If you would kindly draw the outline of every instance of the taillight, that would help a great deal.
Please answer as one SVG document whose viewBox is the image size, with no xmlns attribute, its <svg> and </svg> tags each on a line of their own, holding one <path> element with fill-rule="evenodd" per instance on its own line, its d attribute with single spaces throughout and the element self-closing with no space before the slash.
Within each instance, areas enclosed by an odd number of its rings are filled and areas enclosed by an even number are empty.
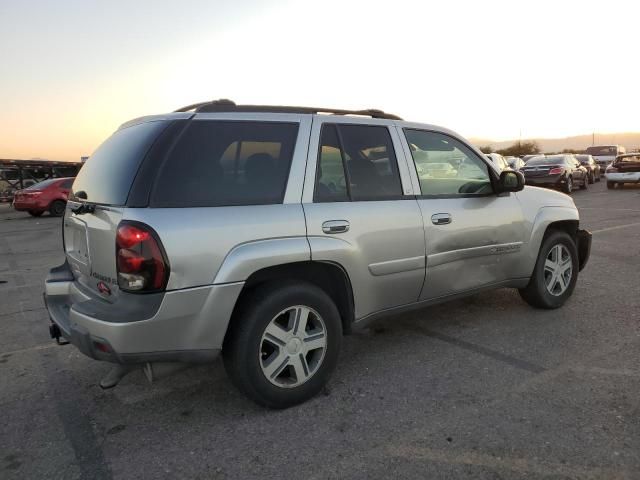
<svg viewBox="0 0 640 480">
<path fill-rule="evenodd" d="M 549 171 L 549 175 L 552 175 L 559 174 L 563 173 L 563 169 L 561 168 L 553 168 Z"/>
<path fill-rule="evenodd" d="M 148 226 L 138 222 L 124 221 L 118 226 L 116 238 L 116 253 L 117 275 L 119 287 L 123 290 L 131 292 L 152 292 L 164 290 L 167 284 L 170 269 L 167 259 L 157 234 Z"/>
</svg>

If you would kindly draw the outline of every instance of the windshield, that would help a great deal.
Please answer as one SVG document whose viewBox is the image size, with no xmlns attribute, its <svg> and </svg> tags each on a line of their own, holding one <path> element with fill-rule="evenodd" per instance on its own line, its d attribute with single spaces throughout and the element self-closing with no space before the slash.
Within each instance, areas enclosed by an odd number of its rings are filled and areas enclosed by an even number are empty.
<svg viewBox="0 0 640 480">
<path fill-rule="evenodd" d="M 80 192 L 84 192 L 87 196 L 81 195 L 82 199 L 95 203 L 110 205 L 124 205 L 134 178 L 140 164 L 149 148 L 160 132 L 167 124 L 161 121 L 137 124 L 117 131 L 97 148 L 81 169 L 73 185 L 73 193 L 75 197 Z"/>
<path fill-rule="evenodd" d="M 617 155 L 617 146 L 595 146 L 593 147 L 588 147 L 585 152 L 590 155 L 600 156 Z"/>
<path fill-rule="evenodd" d="M 24 189 L 27 190 L 41 190 L 46 188 L 52 185 L 60 180 L 59 178 L 54 178 L 56 179 L 50 179 L 37 183 L 26 188 Z"/>
<path fill-rule="evenodd" d="M 616 158 L 616 163 L 623 163 L 621 162 L 628 163 L 640 163 L 640 154 L 636 155 L 633 155 L 621 157 Z"/>
</svg>

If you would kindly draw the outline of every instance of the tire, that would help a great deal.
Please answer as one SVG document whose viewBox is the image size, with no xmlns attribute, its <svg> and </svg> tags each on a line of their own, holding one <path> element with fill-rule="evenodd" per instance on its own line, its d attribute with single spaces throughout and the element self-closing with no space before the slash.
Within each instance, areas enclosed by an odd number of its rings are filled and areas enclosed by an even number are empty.
<svg viewBox="0 0 640 480">
<path fill-rule="evenodd" d="M 595 172 L 592 172 L 588 177 L 588 183 L 593 184 L 595 183 Z"/>
<path fill-rule="evenodd" d="M 530 305 L 536 308 L 549 309 L 555 309 L 561 307 L 572 294 L 575 288 L 578 276 L 579 264 L 577 248 L 574 241 L 566 232 L 558 231 L 553 231 L 543 240 L 530 282 L 525 288 L 519 289 L 520 296 Z M 560 268 L 566 268 L 562 272 L 562 279 L 558 275 L 554 280 L 553 273 L 547 268 L 547 258 L 553 264 L 559 250 L 551 251 L 557 248 L 561 248 L 561 260 L 555 264 Z M 551 283 L 551 289 L 547 285 Z M 569 272 L 567 267 L 572 268 Z"/>
<path fill-rule="evenodd" d="M 52 216 L 62 216 L 64 213 L 66 207 L 66 203 L 64 201 L 60 200 L 56 200 L 51 203 L 49 207 L 49 211 Z"/>
<path fill-rule="evenodd" d="M 41 211 L 29 210 L 28 212 L 31 216 L 36 217 L 38 217 L 42 215 L 43 213 L 43 211 Z"/>
<path fill-rule="evenodd" d="M 602 173 L 600 171 L 596 177 L 595 176 L 595 181 L 598 182 L 602 181 L 601 180 Z"/>
<path fill-rule="evenodd" d="M 607 189 L 615 189 L 616 187 L 616 186 L 615 182 L 607 181 Z"/>
<path fill-rule="evenodd" d="M 573 189 L 573 181 L 571 176 L 569 176 L 566 181 L 562 188 L 563 192 L 570 195 Z"/>
<path fill-rule="evenodd" d="M 588 186 L 589 181 L 588 176 L 584 176 L 586 177 L 583 177 L 583 182 L 580 186 L 580 189 L 585 190 L 589 187 Z"/>
<path fill-rule="evenodd" d="M 342 327 L 340 315 L 333 301 L 323 290 L 311 284 L 298 282 L 281 283 L 260 287 L 243 298 L 238 310 L 234 315 L 223 346 L 223 359 L 225 368 L 233 384 L 243 393 L 258 404 L 271 408 L 282 409 L 304 402 L 316 395 L 324 387 L 336 365 L 342 340 Z M 318 339 L 319 331 L 324 330 L 324 347 L 304 353 L 309 338 Z M 307 310 L 307 329 L 312 326 L 314 330 L 297 330 L 303 309 Z"/>
</svg>

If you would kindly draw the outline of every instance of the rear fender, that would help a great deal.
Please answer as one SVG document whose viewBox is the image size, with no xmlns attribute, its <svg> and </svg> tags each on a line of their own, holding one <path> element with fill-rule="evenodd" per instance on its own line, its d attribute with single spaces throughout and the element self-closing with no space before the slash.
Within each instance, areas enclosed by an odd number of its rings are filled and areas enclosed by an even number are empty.
<svg viewBox="0 0 640 480">
<path fill-rule="evenodd" d="M 213 280 L 214 284 L 238 282 L 246 281 L 249 276 L 259 270 L 270 267 L 285 264 L 312 260 L 309 244 L 306 237 L 292 237 L 254 241 L 236 246 L 228 253 Z"/>
</svg>

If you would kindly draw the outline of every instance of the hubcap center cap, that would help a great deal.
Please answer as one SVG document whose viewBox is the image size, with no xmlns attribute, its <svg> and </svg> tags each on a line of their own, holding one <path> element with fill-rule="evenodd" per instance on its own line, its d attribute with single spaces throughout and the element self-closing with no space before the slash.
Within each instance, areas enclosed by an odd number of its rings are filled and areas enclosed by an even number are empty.
<svg viewBox="0 0 640 480">
<path fill-rule="evenodd" d="M 298 338 L 297 337 L 293 337 L 287 342 L 286 349 L 289 354 L 292 355 L 298 354 L 301 351 L 302 347 L 302 341 Z"/>
</svg>

